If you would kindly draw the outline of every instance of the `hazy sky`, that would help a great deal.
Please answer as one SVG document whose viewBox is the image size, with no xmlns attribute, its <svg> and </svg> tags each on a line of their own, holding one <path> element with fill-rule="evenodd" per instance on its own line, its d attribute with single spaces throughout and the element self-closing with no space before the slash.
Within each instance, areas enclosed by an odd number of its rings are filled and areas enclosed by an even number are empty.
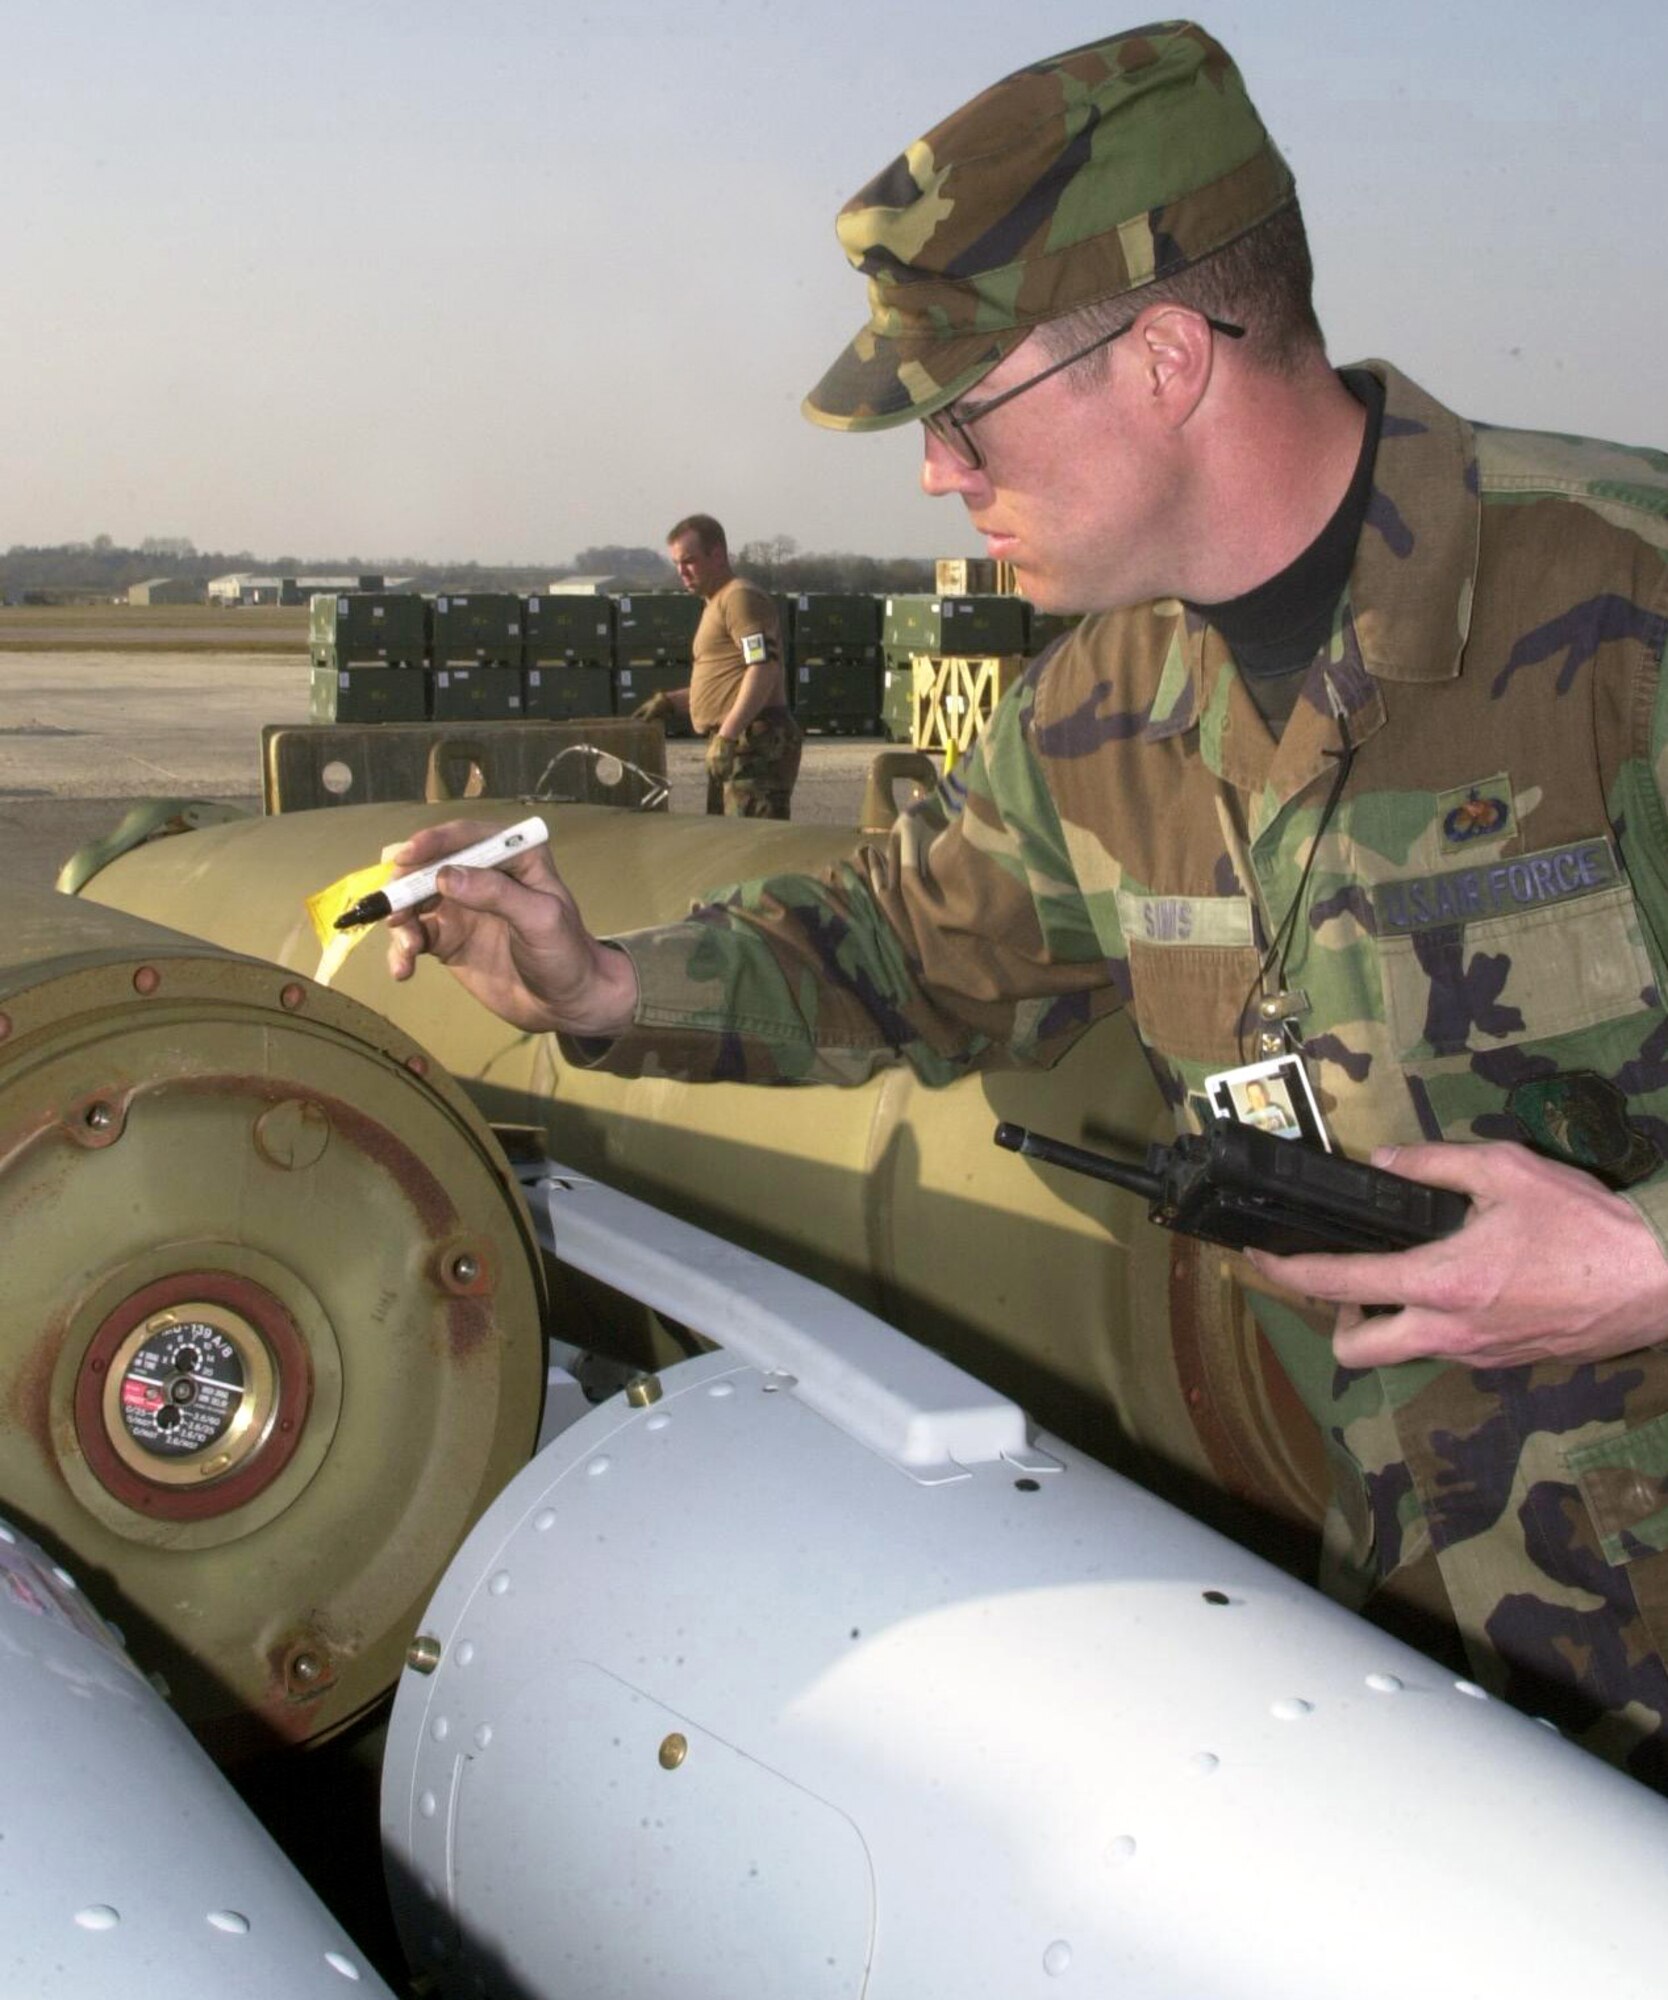
<svg viewBox="0 0 1668 2000">
<path fill-rule="evenodd" d="M 559 563 L 588 543 L 653 541 L 684 511 L 719 513 L 736 541 L 787 533 L 809 549 L 924 555 L 978 552 L 958 505 L 919 496 L 915 431 L 862 439 L 817 431 L 797 415 L 800 398 L 865 316 L 864 293 L 832 234 L 838 205 L 913 138 L 1003 72 L 1136 19 L 1076 0 L 849 0 L 803 7 L 786 0 L 402 0 L 218 0 L 67 0 L 55 10 L 10 0 L 0 77 L 5 458 L 0 544 L 184 534 L 204 548 Z M 1298 178 L 1320 274 L 1319 307 L 1336 358 L 1384 354 L 1469 415 L 1667 446 L 1668 5 L 1662 0 L 1405 0 L 1389 6 L 1265 0 L 1211 7 L 1201 18 L 1231 49 Z"/>
</svg>

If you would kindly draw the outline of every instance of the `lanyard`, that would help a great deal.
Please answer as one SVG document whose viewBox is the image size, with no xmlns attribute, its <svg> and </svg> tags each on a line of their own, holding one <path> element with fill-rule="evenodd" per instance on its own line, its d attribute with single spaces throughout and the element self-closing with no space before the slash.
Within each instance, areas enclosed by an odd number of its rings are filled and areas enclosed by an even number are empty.
<svg viewBox="0 0 1668 2000">
<path fill-rule="evenodd" d="M 1297 920 L 1321 842 L 1336 810 L 1355 760 L 1356 748 L 1349 731 L 1347 711 L 1328 673 L 1324 678 L 1330 705 L 1337 720 L 1342 749 L 1325 753 L 1338 758 L 1338 766 L 1322 810 L 1293 898 L 1259 963 L 1257 973 L 1239 1012 L 1237 1035 L 1241 1063 L 1247 1060 L 1245 1044 L 1246 1023 L 1255 997 L 1256 1059 L 1264 1059 L 1302 1050 L 1295 1026 L 1298 1018 L 1308 1007 L 1307 995 L 1287 983 L 1287 960 L 1297 933 Z"/>
</svg>

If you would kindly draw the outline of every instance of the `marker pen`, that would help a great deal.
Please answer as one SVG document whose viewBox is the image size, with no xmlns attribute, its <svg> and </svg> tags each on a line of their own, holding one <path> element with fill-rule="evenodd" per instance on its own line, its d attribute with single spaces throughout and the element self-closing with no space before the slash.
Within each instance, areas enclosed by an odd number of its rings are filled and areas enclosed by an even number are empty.
<svg viewBox="0 0 1668 2000">
<path fill-rule="evenodd" d="M 363 898 L 334 920 L 336 930 L 363 926 L 427 900 L 436 894 L 438 872 L 447 867 L 492 868 L 550 838 L 545 820 L 534 816 L 442 858 L 427 867 L 391 880 L 384 888 Z"/>
</svg>

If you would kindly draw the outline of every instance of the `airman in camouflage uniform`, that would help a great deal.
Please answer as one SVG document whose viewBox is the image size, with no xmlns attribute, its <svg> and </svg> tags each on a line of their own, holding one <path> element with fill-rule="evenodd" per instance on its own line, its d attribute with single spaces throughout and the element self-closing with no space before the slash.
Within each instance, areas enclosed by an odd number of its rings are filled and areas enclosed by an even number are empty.
<svg viewBox="0 0 1668 2000">
<path fill-rule="evenodd" d="M 425 942 L 525 1026 L 562 1025 L 568 1059 L 689 1078 L 852 1082 L 900 1056 L 931 1081 L 1000 1062 L 1051 1062 L 1099 1015 L 1129 1005 L 1181 1128 L 1201 1124 L 1205 1078 L 1275 1044 L 1300 1053 L 1334 1141 L 1353 1157 L 1391 1146 L 1402 1169 L 1470 1193 L 1474 1217 L 1450 1243 L 1391 1257 L 1263 1259 L 1247 1275 L 1262 1328 L 1325 1436 L 1335 1476 L 1324 1580 L 1356 1603 L 1390 1592 L 1452 1619 L 1481 1679 L 1664 1784 L 1668 1767 L 1668 975 L 1668 457 L 1466 423 L 1382 361 L 1359 377 L 1381 412 L 1357 463 L 1370 474 L 1346 574 L 1281 718 L 1231 650 L 1196 580 L 1212 548 L 1172 547 L 1178 595 L 1125 591 L 1180 503 L 1160 484 L 1101 555 L 1113 578 L 1093 615 L 1030 666 L 951 785 L 828 876 L 745 883 L 672 926 L 598 946 L 546 895 L 487 880 Z M 1016 519 L 1008 469 L 1041 449 L 1058 386 L 975 435 L 972 423 L 1043 377 L 1004 383 L 1009 356 L 1059 314 L 1120 300 L 1129 314 L 1124 416 L 1188 379 L 1189 412 L 1310 396 L 1252 353 L 1218 354 L 1230 332 L 1158 288 L 1291 207 L 1291 181 L 1222 50 L 1185 22 L 1138 31 L 1021 71 L 939 126 L 846 206 L 839 231 L 871 285 L 871 321 L 808 399 L 815 420 L 852 430 L 927 419 L 927 489 L 959 492 L 981 526 Z M 470 972 L 472 925 L 504 920 L 546 942 L 579 936 L 588 971 L 511 993 Z M 1055 480 L 1072 503 L 1020 532 L 1021 578 L 1080 553 L 1079 513 L 1103 525 L 1056 446 Z M 1226 495 L 1254 513 L 1294 480 L 1272 434 L 1264 490 Z M 1316 430 L 1327 491 L 1296 556 L 1351 478 Z"/>
</svg>

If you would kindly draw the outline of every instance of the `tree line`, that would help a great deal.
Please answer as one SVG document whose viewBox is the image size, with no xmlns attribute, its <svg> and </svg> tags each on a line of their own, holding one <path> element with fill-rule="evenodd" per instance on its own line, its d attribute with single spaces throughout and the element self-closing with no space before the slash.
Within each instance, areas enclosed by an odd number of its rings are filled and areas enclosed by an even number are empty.
<svg viewBox="0 0 1668 2000">
<path fill-rule="evenodd" d="M 736 571 L 769 589 L 786 593 L 825 592 L 884 595 L 929 592 L 934 588 L 934 565 L 930 560 L 910 558 L 879 558 L 851 553 L 802 553 L 793 537 L 782 536 L 746 542 L 731 555 Z"/>
<path fill-rule="evenodd" d="M 201 551 L 182 537 L 147 537 L 135 547 L 123 547 L 102 533 L 91 541 L 42 546 L 15 544 L 0 555 L 0 595 L 7 603 L 124 597 L 130 586 L 165 576 L 203 585 L 216 576 L 239 572 L 282 577 L 316 575 L 379 575 L 418 591 L 463 594 L 498 590 L 531 595 L 568 576 L 598 576 L 613 579 L 616 589 L 676 589 L 676 578 L 659 546 L 596 545 L 579 550 L 570 562 L 517 566 L 458 561 L 441 563 L 342 556 L 258 555 L 251 551 Z M 933 564 L 921 559 L 887 559 L 849 553 L 802 553 L 793 537 L 779 536 L 746 542 L 732 553 L 737 571 L 768 588 L 785 592 L 905 593 L 933 588 Z"/>
</svg>

